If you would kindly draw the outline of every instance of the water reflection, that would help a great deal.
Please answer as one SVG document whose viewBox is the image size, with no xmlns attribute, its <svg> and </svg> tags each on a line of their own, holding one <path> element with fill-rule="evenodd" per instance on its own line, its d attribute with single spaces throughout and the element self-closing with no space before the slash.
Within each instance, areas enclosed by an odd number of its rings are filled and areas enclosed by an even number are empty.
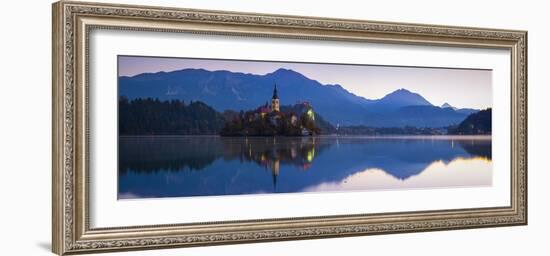
<svg viewBox="0 0 550 256">
<path fill-rule="evenodd" d="M 484 186 L 491 185 L 491 161 L 482 157 L 475 157 L 468 159 L 458 158 L 446 163 L 443 161 L 436 161 L 431 164 L 418 175 L 414 175 L 407 178 L 406 182 L 390 175 L 381 169 L 375 168 L 371 168 L 351 175 L 340 181 L 329 182 L 323 183 L 304 189 L 304 191 L 336 191 L 340 190 L 399 189 L 410 189 L 425 188 L 448 187 L 479 186 Z"/>
<path fill-rule="evenodd" d="M 491 143 L 490 137 L 451 137 L 379 138 L 373 137 L 237 138 L 198 136 L 190 137 L 122 137 L 119 141 L 119 198 L 139 198 L 272 193 L 318 191 L 339 191 L 381 189 L 422 188 L 462 186 L 481 186 L 490 185 L 492 180 Z"/>
</svg>

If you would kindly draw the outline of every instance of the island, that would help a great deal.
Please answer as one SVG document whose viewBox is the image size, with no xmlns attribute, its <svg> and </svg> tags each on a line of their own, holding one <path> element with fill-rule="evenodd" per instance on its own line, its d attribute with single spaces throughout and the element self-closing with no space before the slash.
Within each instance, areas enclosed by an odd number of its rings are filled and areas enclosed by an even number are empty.
<svg viewBox="0 0 550 256">
<path fill-rule="evenodd" d="M 225 111 L 223 114 L 226 120 L 225 124 L 220 133 L 221 136 L 311 136 L 320 134 L 321 130 L 316 124 L 315 117 L 315 113 L 312 106 L 307 101 L 299 102 L 293 105 L 285 106 L 281 106 L 276 84 L 274 85 L 273 94 L 270 106 L 267 102 L 263 105 L 253 110 L 236 112 L 234 111 Z"/>
</svg>

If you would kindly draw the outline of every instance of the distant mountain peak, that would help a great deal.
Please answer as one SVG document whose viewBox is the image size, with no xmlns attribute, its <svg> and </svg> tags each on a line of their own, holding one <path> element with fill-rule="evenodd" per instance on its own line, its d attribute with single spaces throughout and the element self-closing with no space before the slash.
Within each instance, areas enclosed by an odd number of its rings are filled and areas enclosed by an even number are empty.
<svg viewBox="0 0 550 256">
<path fill-rule="evenodd" d="M 284 87 L 285 84 L 290 85 L 302 82 L 306 80 L 310 80 L 315 81 L 315 80 L 309 78 L 299 72 L 295 71 L 295 70 L 283 68 L 280 68 L 271 73 L 266 74 L 265 77 L 272 79 L 274 79 L 276 83 L 280 84 Z"/>
<path fill-rule="evenodd" d="M 415 93 L 403 88 L 402 88 L 389 93 L 378 101 L 388 104 L 396 104 L 399 108 L 400 106 L 419 105 L 427 105 L 431 106 L 432 104 L 419 94 Z"/>
<path fill-rule="evenodd" d="M 392 93 L 412 93 L 412 92 L 404 88 L 401 88 L 396 90 Z"/>
<path fill-rule="evenodd" d="M 183 68 L 185 69 L 174 70 L 176 71 L 166 72 L 169 73 L 176 73 L 180 72 L 178 73 L 191 72 L 212 72 L 214 71 L 210 71 L 202 68 Z"/>
<path fill-rule="evenodd" d="M 382 99 L 387 98 L 397 97 L 406 96 L 415 96 L 419 94 L 417 94 L 412 92 L 406 89 L 402 88 L 400 88 L 384 96 Z"/>
<path fill-rule="evenodd" d="M 451 108 L 455 110 L 458 108 L 453 107 L 453 106 L 446 102 L 440 106 L 442 107 L 440 108 Z"/>
<path fill-rule="evenodd" d="M 269 74 L 297 74 L 301 76 L 302 76 L 302 74 L 291 69 L 281 68 L 278 69 L 271 73 Z"/>
</svg>

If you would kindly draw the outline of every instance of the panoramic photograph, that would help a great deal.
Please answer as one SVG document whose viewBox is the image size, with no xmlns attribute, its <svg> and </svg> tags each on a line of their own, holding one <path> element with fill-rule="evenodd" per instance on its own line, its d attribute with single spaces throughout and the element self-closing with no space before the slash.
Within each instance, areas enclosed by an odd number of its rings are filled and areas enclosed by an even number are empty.
<svg viewBox="0 0 550 256">
<path fill-rule="evenodd" d="M 492 71 L 487 69 L 471 69 L 341 64 L 209 59 L 120 55 L 118 59 L 118 199 L 162 198 L 173 197 L 250 195 L 284 193 L 339 192 L 484 187 L 492 185 Z"/>
</svg>

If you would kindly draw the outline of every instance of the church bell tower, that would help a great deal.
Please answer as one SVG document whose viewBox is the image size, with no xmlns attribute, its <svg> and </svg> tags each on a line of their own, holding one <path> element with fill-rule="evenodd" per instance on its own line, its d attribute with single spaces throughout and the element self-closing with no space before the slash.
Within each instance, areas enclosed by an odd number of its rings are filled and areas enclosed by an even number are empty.
<svg viewBox="0 0 550 256">
<path fill-rule="evenodd" d="M 277 90 L 276 83 L 274 86 L 272 101 L 271 107 L 272 111 L 280 112 L 280 104 L 278 95 Z"/>
</svg>

